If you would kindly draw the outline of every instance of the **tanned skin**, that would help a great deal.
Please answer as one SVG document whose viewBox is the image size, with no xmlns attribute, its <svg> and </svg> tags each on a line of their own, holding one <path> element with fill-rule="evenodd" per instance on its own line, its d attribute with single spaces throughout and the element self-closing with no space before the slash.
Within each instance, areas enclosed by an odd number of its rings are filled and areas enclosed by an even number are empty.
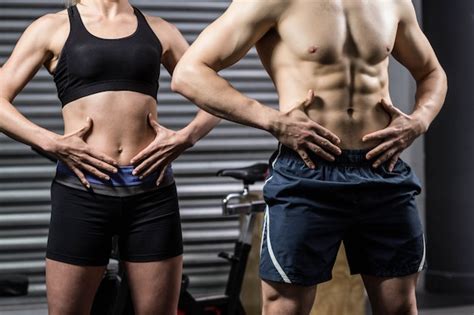
<svg viewBox="0 0 474 315">
<path fill-rule="evenodd" d="M 225 13 L 205 30 L 181 59 L 175 71 L 171 87 L 207 111 L 223 118 L 266 130 L 276 137 L 280 142 L 296 151 L 310 168 L 317 167 L 307 154 L 311 151 L 330 161 L 344 149 L 369 149 L 367 156 L 376 168 L 385 163 L 391 172 L 400 155 L 414 140 L 425 132 L 442 107 L 447 89 L 447 78 L 431 46 L 418 25 L 411 0 L 364 1 L 358 0 L 254 0 L 234 0 Z M 239 61 L 254 45 L 257 49 L 262 63 L 273 81 L 279 96 L 279 110 L 273 109 L 240 93 L 216 73 Z M 415 286 L 418 274 L 397 278 L 384 278 L 362 275 L 375 314 L 416 314 Z M 263 314 L 308 314 L 314 301 L 316 287 L 307 287 L 263 281 Z M 407 115 L 393 105 L 389 94 L 388 66 L 390 54 L 410 71 L 418 86 L 412 112 Z"/>
<path fill-rule="evenodd" d="M 146 176 L 155 171 L 162 172 L 157 182 L 161 180 L 167 165 L 206 134 L 218 123 L 219 119 L 201 110 L 186 128 L 175 132 L 157 124 L 157 101 L 150 96 L 130 91 L 108 91 L 84 97 L 67 104 L 62 111 L 65 126 L 64 135 L 58 135 L 35 124 L 19 113 L 11 103 L 43 64 L 50 73 L 54 73 L 63 47 L 69 34 L 69 22 L 67 10 L 56 13 L 45 15 L 32 23 L 19 40 L 11 56 L 3 66 L 0 73 L 0 131 L 23 143 L 33 146 L 53 155 L 68 165 L 85 186 L 90 187 L 84 175 L 89 173 L 105 179 L 121 165 L 134 165 L 136 176 Z M 176 312 L 182 271 L 182 256 L 162 261 L 141 263 L 126 262 L 136 314 L 171 314 Z M 97 267 L 76 266 L 46 259 L 46 277 L 49 314 L 89 314 L 94 295 L 102 277 L 105 266 Z M 129 2 L 125 0 L 82 0 L 77 6 L 87 30 L 94 35 L 103 38 L 121 38 L 132 34 L 137 27 L 137 19 Z M 172 74 L 177 63 L 189 46 L 175 26 L 157 17 L 145 16 L 163 46 L 162 64 Z"/>
</svg>

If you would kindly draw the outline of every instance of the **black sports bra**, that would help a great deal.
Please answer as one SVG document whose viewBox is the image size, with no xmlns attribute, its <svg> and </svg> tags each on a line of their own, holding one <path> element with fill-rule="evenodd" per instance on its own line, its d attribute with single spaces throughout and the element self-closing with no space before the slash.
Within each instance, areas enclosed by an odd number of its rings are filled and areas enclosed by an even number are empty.
<svg viewBox="0 0 474 315">
<path fill-rule="evenodd" d="M 70 102 L 89 95 L 105 91 L 117 91 L 122 90 L 133 91 L 149 95 L 156 99 L 158 90 L 162 49 L 161 43 L 147 22 L 144 16 L 137 8 L 133 7 L 138 23 L 136 31 L 132 34 L 125 37 L 114 39 L 99 38 L 88 32 L 83 23 L 78 10 L 76 6 L 70 6 L 68 10 L 70 25 L 70 32 L 62 51 L 54 75 L 54 80 L 56 84 L 59 98 L 63 107 Z"/>
</svg>

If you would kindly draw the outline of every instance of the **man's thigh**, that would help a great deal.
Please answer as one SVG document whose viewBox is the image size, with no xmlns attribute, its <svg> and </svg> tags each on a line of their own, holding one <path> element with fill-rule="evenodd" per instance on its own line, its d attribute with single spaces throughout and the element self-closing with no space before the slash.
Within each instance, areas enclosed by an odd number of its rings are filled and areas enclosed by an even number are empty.
<svg viewBox="0 0 474 315">
<path fill-rule="evenodd" d="M 415 273 L 410 275 L 401 277 L 378 277 L 366 275 L 361 275 L 368 294 L 374 314 L 397 314 L 401 313 L 406 314 L 416 314 L 416 297 L 415 293 L 417 281 L 419 273 Z"/>
<path fill-rule="evenodd" d="M 286 314 L 284 315 L 299 314 L 304 315 L 310 312 L 314 302 L 316 291 L 316 286 L 305 286 L 273 282 L 262 280 L 263 313 L 264 315 L 269 314 L 273 315 Z"/>
</svg>

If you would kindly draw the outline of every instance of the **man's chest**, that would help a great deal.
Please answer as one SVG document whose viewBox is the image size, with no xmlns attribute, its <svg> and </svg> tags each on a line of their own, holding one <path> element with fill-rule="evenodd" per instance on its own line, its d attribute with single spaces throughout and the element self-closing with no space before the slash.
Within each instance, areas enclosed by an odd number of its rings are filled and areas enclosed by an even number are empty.
<svg viewBox="0 0 474 315">
<path fill-rule="evenodd" d="M 310 61 L 315 61 L 322 64 L 329 64 L 337 62 L 344 58 L 359 59 L 369 64 L 376 64 L 385 59 L 390 53 L 393 47 L 396 35 L 398 19 L 389 1 L 383 0 L 364 2 L 356 0 L 350 1 L 328 1 L 324 0 L 314 1 L 300 0 L 290 7 L 277 26 L 277 31 L 283 45 L 299 58 Z"/>
</svg>

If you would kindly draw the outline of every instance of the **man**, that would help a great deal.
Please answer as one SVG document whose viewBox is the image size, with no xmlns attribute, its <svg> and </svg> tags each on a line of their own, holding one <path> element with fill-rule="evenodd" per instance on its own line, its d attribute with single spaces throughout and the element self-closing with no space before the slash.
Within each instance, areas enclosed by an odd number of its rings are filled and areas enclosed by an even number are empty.
<svg viewBox="0 0 474 315">
<path fill-rule="evenodd" d="M 413 6 L 409 0 L 366 1 L 352 0 L 234 0 L 226 12 L 203 32 L 181 60 L 174 73 L 172 87 L 207 111 L 220 117 L 269 131 L 281 142 L 272 159 L 272 170 L 264 188 L 264 194 L 268 207 L 265 220 L 260 266 L 265 314 L 308 314 L 314 301 L 316 285 L 331 278 L 331 271 L 340 242 L 344 240 L 351 272 L 361 274 L 375 314 L 416 314 L 415 286 L 418 274 L 424 266 L 425 242 L 413 196 L 420 192 L 419 181 L 399 156 L 416 138 L 425 132 L 442 107 L 447 89 L 446 76 L 426 38 L 418 26 Z M 274 82 L 279 96 L 280 112 L 242 95 L 216 73 L 239 61 L 254 44 L 257 48 L 261 61 Z M 409 116 L 391 104 L 388 85 L 388 65 L 390 53 L 409 70 L 417 82 L 417 92 L 413 111 Z"/>
</svg>

